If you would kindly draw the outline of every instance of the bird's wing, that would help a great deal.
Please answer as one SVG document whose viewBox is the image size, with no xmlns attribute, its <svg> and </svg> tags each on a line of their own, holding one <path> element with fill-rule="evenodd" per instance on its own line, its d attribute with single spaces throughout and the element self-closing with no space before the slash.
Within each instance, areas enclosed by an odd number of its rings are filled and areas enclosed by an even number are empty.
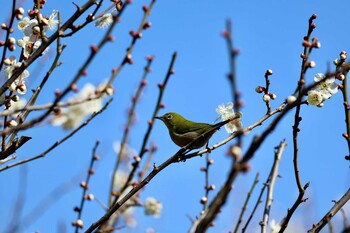
<svg viewBox="0 0 350 233">
<path fill-rule="evenodd" d="M 183 121 L 184 126 L 180 127 L 174 128 L 174 133 L 179 134 L 177 135 L 185 134 L 191 132 L 195 132 L 199 135 L 207 131 L 212 127 L 210 124 L 202 123 L 196 123 L 188 121 L 184 122 Z"/>
</svg>

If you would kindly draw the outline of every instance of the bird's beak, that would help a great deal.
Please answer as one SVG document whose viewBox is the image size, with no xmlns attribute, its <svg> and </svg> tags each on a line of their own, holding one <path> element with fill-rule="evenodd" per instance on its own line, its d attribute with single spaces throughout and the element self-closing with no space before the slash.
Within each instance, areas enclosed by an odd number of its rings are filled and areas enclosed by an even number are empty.
<svg viewBox="0 0 350 233">
<path fill-rule="evenodd" d="M 156 119 L 162 120 L 162 117 L 158 116 L 155 116 L 155 120 Z"/>
</svg>

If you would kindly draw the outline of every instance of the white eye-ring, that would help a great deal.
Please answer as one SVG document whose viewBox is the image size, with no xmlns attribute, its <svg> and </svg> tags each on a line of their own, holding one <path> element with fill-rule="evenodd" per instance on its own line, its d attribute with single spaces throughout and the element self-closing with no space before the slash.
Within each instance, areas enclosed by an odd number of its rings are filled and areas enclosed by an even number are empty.
<svg viewBox="0 0 350 233">
<path fill-rule="evenodd" d="M 165 117 L 169 120 L 170 120 L 174 117 L 170 114 L 169 114 Z"/>
</svg>

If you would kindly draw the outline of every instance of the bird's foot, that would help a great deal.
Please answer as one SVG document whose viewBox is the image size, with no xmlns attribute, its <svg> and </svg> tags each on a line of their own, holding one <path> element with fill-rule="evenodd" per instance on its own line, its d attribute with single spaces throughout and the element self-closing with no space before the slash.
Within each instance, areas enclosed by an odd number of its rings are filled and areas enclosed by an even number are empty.
<svg viewBox="0 0 350 233">
<path fill-rule="evenodd" d="M 186 158 L 185 154 L 179 154 L 178 157 L 178 162 L 182 161 L 183 162 L 187 161 L 186 160 Z"/>
<path fill-rule="evenodd" d="M 212 150 L 211 150 L 209 146 L 207 144 L 206 149 L 208 154 L 209 153 L 210 154 Z"/>
</svg>

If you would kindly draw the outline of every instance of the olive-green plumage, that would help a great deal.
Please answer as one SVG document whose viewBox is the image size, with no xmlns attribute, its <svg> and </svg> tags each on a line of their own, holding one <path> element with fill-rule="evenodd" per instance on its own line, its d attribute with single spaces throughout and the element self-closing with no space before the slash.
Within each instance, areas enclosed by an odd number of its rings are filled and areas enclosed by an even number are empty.
<svg viewBox="0 0 350 233">
<path fill-rule="evenodd" d="M 203 147 L 217 130 L 212 130 L 214 131 L 204 134 L 204 133 L 209 131 L 218 125 L 214 125 L 203 123 L 199 123 L 190 121 L 178 114 L 173 112 L 170 112 L 155 118 L 162 120 L 168 129 L 171 138 L 174 143 L 179 146 L 183 147 L 187 145 L 200 136 L 203 138 L 200 138 L 192 145 L 187 149 L 197 149 Z"/>
</svg>

